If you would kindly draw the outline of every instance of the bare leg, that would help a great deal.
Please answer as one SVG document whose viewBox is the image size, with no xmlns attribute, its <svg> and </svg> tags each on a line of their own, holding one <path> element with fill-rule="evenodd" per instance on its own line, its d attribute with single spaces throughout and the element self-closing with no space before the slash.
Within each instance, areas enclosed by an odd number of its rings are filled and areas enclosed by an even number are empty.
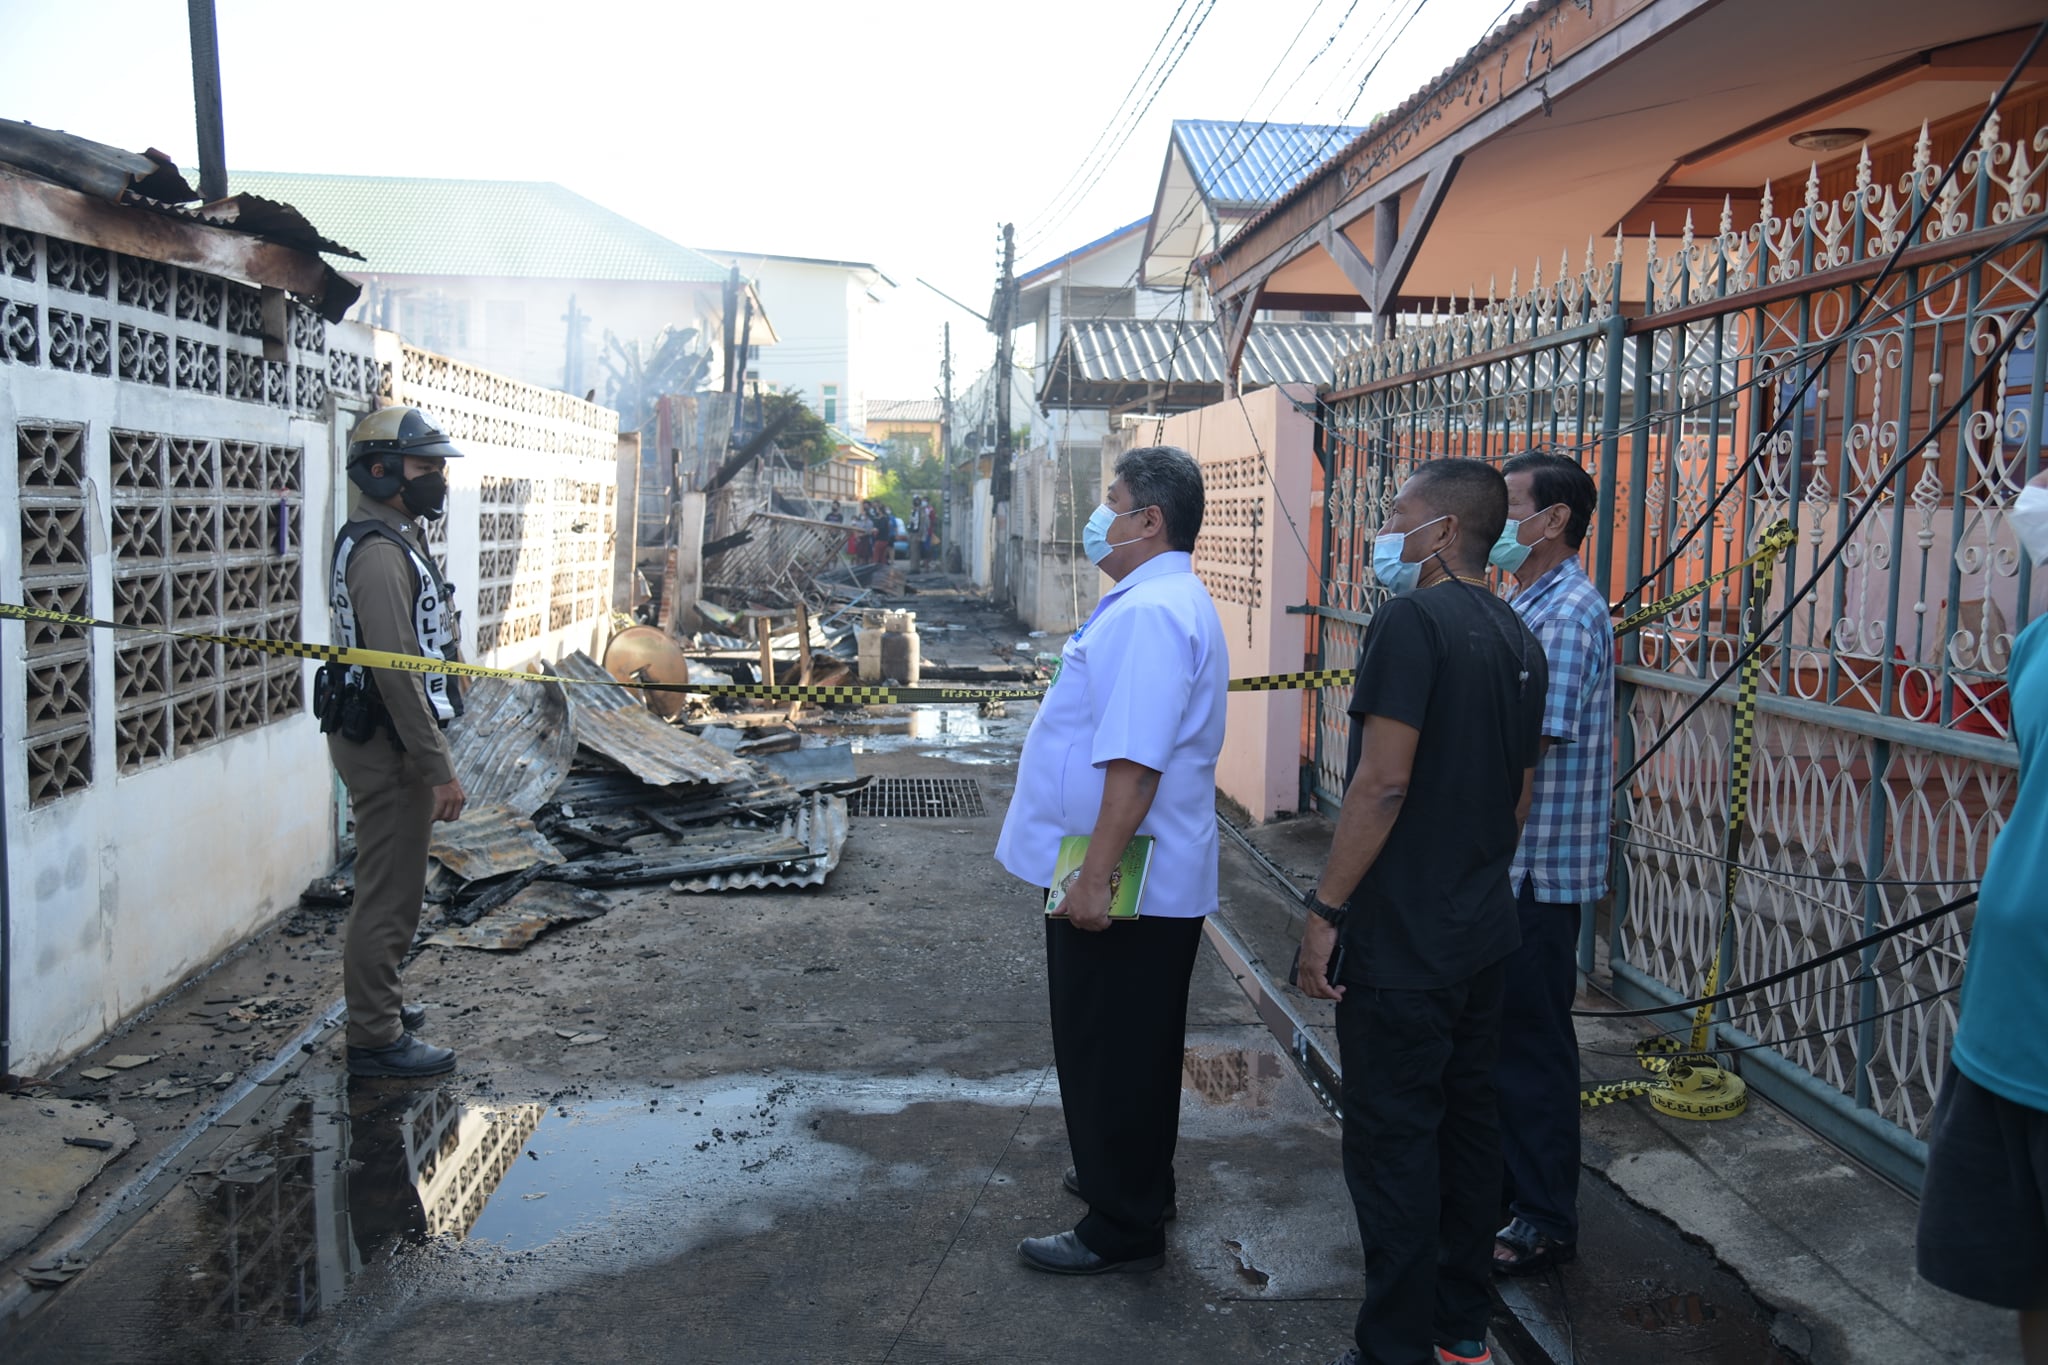
<svg viewBox="0 0 2048 1365">
<path fill-rule="evenodd" d="M 2026 1365 L 2048 1365 L 2048 1310 L 2022 1311 L 2019 1316 L 2022 1358 Z"/>
</svg>

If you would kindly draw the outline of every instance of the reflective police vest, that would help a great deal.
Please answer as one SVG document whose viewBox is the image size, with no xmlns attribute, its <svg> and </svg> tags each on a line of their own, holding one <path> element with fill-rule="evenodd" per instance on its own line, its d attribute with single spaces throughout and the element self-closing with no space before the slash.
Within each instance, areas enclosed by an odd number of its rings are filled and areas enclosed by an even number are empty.
<svg viewBox="0 0 2048 1365">
<path fill-rule="evenodd" d="M 347 584 L 347 570 L 355 550 L 367 539 L 381 536 L 402 548 L 412 568 L 415 588 L 413 620 L 419 655 L 450 661 L 456 660 L 457 638 L 448 588 L 436 565 L 387 524 L 372 518 L 347 522 L 338 532 L 333 555 L 330 599 L 340 643 L 351 648 L 363 646 Z M 444 726 L 463 713 L 463 698 L 444 673 L 418 674 L 437 719 Z M 345 687 L 374 689 L 374 682 L 360 665 L 350 665 L 345 678 Z"/>
</svg>

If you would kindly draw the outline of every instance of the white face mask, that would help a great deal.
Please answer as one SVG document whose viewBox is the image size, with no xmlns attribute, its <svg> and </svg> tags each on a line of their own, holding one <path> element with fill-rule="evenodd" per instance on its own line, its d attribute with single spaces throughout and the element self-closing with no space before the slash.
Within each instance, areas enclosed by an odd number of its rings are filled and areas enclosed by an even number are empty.
<svg viewBox="0 0 2048 1365">
<path fill-rule="evenodd" d="M 2008 515 L 2009 521 L 2021 545 L 2035 565 L 2048 564 L 2048 490 L 2030 484 L 2021 490 Z"/>
</svg>

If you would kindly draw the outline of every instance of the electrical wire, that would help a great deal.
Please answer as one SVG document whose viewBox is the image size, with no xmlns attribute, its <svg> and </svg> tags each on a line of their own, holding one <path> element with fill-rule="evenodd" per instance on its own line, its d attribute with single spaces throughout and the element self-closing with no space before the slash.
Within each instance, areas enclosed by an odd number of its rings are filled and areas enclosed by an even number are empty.
<svg viewBox="0 0 2048 1365">
<path fill-rule="evenodd" d="M 1578 440 L 1549 439 L 1541 443 L 1550 450 L 1572 454 L 1597 449 L 1609 440 L 1637 435 L 1687 416 L 1723 406 L 1751 390 L 1781 383 L 1784 372 L 1795 365 L 1806 365 L 1831 343 L 1827 340 L 1819 340 L 1780 354 L 1775 368 L 1735 382 L 1711 396 L 1692 402 L 1650 409 L 1618 427 Z M 2048 232 L 2038 220 L 2023 222 L 1997 241 L 1978 250 L 1951 269 L 1875 314 L 1876 320 L 1897 319 L 1928 298 L 1966 283 L 1965 277 L 2029 237 L 2048 236 Z M 1324 425 L 1327 437 L 1360 450 L 1369 444 L 1414 458 L 1430 458 L 1443 453 L 1428 446 L 1375 435 L 1360 439 L 1345 428 L 1332 426 L 1323 418 L 1342 416 L 1339 401 L 1317 396 L 1312 409 L 1291 398 L 1298 410 L 1311 415 Z M 1724 488 L 1739 482 L 1739 472 Z"/>
<path fill-rule="evenodd" d="M 1765 989 L 1937 920 L 1976 902 L 1979 894 L 1973 891 L 1821 954 L 1738 987 L 1730 987 L 1712 994 L 1674 1003 L 1645 1008 L 1614 1010 L 1573 1009 L 1569 1012 L 1575 1017 L 1596 1018 L 1638 1018 L 1673 1012 L 1686 1012 Z"/>
<path fill-rule="evenodd" d="M 1978 879 L 1935 880 L 1874 877 L 1811 873 L 1742 862 L 1710 851 L 1675 845 L 1660 845 L 1634 840 L 1620 834 L 1610 834 L 1610 843 L 1662 855 L 1695 859 L 1779 879 L 1868 887 L 1894 887 L 1910 889 L 1941 889 L 1963 885 Z M 1626 824 L 1641 828 L 1638 821 L 1621 821 Z"/>
<path fill-rule="evenodd" d="M 1951 995 L 1961 988 L 1960 982 L 1917 996 L 1901 1004 L 1867 1014 L 1846 1023 L 1826 1026 L 1812 1031 L 1737 1046 L 1718 1046 L 1712 1049 L 1712 1055 L 1734 1054 L 1782 1048 L 1788 1044 L 1824 1038 L 1829 1035 L 1858 1027 L 1862 1023 L 1902 1013 Z M 1581 1047 L 1580 1054 L 1636 1060 L 1642 1056 L 1638 1052 Z M 1680 1006 L 1664 1006 L 1652 1012 L 1663 1013 L 1678 1010 Z"/>
<path fill-rule="evenodd" d="M 1913 446 L 1890 462 L 1873 482 L 1868 496 L 1838 532 L 1836 545 L 1821 558 L 1803 585 L 1789 596 L 1784 606 L 1767 624 L 1754 630 L 1750 642 L 1738 650 L 1730 664 L 1663 729 L 1615 784 L 1616 791 L 1626 786 L 1712 697 L 1725 684 L 1776 635 L 1802 601 L 1813 593 L 1851 545 L 1853 537 L 1864 521 L 1887 499 L 1888 487 L 1910 461 L 1948 429 L 1979 389 L 1992 378 L 1999 360 L 2012 349 L 2026 328 L 2016 322 L 1984 358 L 1984 371 L 1962 389 L 1957 399 Z M 2044 294 L 2032 308 L 2037 331 L 2044 307 L 2048 307 L 2048 294 Z"/>
<path fill-rule="evenodd" d="M 1073 212 L 1115 161 L 1173 75 L 1214 10 L 1217 0 L 1192 0 L 1198 7 L 1184 24 L 1178 44 L 1170 52 L 1158 75 L 1143 96 L 1143 102 L 1118 132 L 1112 135 L 1111 142 L 1099 159 L 1092 172 L 1073 194 L 1066 205 L 1047 219 L 1027 242 L 1027 246 L 1043 240 Z M 1190 0 L 1183 0 L 1183 9 Z"/>
<path fill-rule="evenodd" d="M 1046 207 L 1026 223 L 1027 232 L 1065 198 L 1068 191 L 1086 170 L 1105 140 L 1119 123 L 1123 114 L 1171 35 L 1190 1 L 1180 0 L 1131 84 L 1110 115 L 1109 121 L 1097 135 L 1079 164 Z"/>
</svg>

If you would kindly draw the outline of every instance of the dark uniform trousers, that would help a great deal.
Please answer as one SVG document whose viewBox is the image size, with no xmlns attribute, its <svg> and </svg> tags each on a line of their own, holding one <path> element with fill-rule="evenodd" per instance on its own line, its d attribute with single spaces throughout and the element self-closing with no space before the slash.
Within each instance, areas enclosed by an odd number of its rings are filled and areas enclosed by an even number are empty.
<svg viewBox="0 0 2048 1365">
<path fill-rule="evenodd" d="M 1411 1365 L 1427 1358 L 1431 1343 L 1484 1339 L 1488 1322 L 1492 1243 L 1501 1185 L 1500 1125 L 1492 1079 L 1500 1032 L 1505 966 L 1497 963 L 1454 985 L 1432 989 L 1371 988 L 1347 972 L 1336 1016 L 1342 1072 L 1343 1164 L 1364 1248 L 1366 1288 L 1356 1325 L 1356 1341 L 1366 1365 Z"/>
<path fill-rule="evenodd" d="M 422 911 L 433 813 L 433 791 L 381 729 L 367 743 L 354 743 L 332 734 L 328 738 L 330 756 L 349 792 L 356 836 L 355 891 L 346 930 L 343 968 L 348 1046 L 378 1048 L 396 1043 L 404 1033 L 398 1014 L 404 999 L 398 969 L 412 943 Z"/>
<path fill-rule="evenodd" d="M 1078 1183 L 1090 1210 L 1074 1229 L 1083 1245 L 1106 1260 L 1128 1260 L 1160 1254 L 1165 1248 L 1164 1215 L 1175 1194 L 1173 1160 L 1177 1142 L 1187 1005 L 1193 968 L 1202 933 L 1202 919 L 1146 916 L 1090 934 L 1055 916 L 1046 921 L 1052 1036 L 1065 1120 Z"/>
</svg>

